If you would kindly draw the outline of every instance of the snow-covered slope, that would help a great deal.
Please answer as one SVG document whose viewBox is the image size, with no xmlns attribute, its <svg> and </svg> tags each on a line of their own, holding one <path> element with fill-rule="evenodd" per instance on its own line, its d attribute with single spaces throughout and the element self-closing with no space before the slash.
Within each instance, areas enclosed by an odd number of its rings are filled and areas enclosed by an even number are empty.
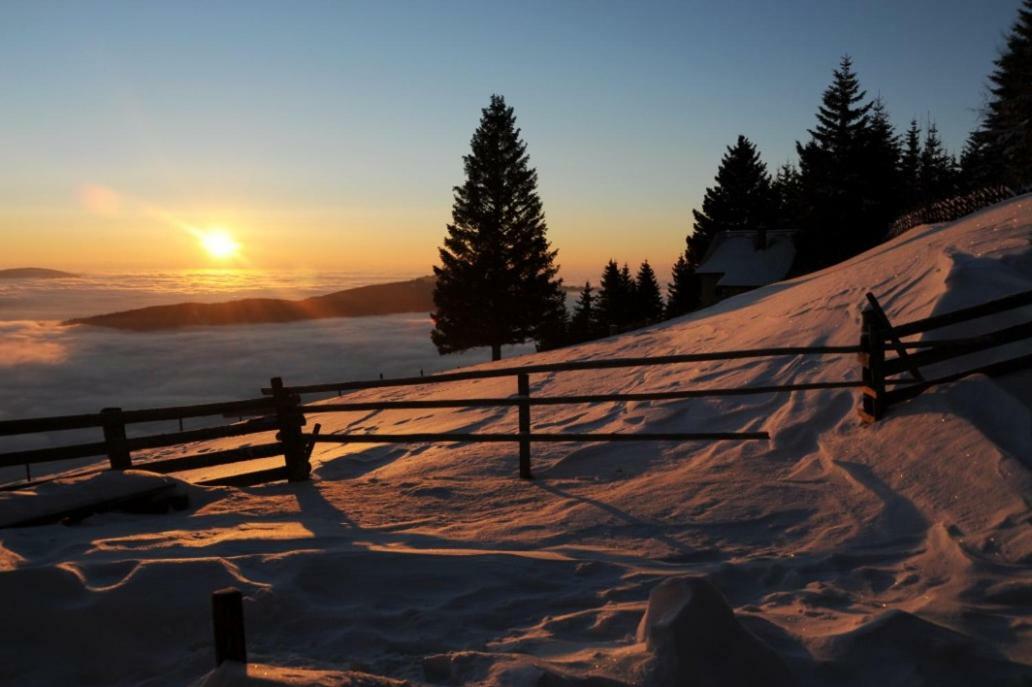
<svg viewBox="0 0 1032 687">
<path fill-rule="evenodd" d="M 667 577 L 703 574 L 724 593 L 742 623 L 778 653 L 803 685 L 1018 683 L 1032 664 L 1032 417 L 1032 374 L 1025 372 L 998 379 L 975 377 L 928 392 L 871 427 L 857 423 L 855 391 L 829 391 L 672 402 L 534 408 L 536 431 L 770 431 L 771 442 L 658 444 L 534 445 L 535 482 L 517 480 L 514 446 L 490 444 L 399 447 L 318 445 L 313 482 L 242 490 L 192 488 L 193 510 L 168 516 L 99 515 L 77 526 L 0 531 L 0 681 L 23 684 L 238 684 L 244 677 L 211 670 L 209 592 L 232 583 L 245 591 L 249 649 L 266 679 L 279 684 L 369 684 L 355 670 L 421 683 L 430 679 L 458 684 L 576 684 L 590 675 L 638 685 L 649 678 L 652 656 L 637 631 L 651 589 Z M 538 362 L 590 357 L 642 356 L 767 346 L 856 343 L 866 290 L 878 295 L 893 321 L 907 321 L 1032 288 L 1032 197 L 1024 196 L 951 224 L 921 227 L 833 268 L 736 297 L 686 318 L 591 344 L 517 359 Z M 535 395 L 857 379 L 858 365 L 852 356 L 757 360 L 534 376 Z M 516 414 L 507 408 L 320 415 L 324 432 L 514 431 Z M 355 394 L 355 398 L 499 396 L 514 393 L 513 380 L 500 379 Z M 949 336 L 1005 325 L 1028 310 L 935 334 Z M 1000 352 L 1006 356 L 1032 348 L 1027 343 Z"/>
</svg>

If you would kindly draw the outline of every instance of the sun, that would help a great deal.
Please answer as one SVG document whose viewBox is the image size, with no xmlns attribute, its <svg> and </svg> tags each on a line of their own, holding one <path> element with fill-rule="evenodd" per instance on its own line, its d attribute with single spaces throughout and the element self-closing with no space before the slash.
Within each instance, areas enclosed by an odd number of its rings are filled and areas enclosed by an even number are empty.
<svg viewBox="0 0 1032 687">
<path fill-rule="evenodd" d="M 224 260 L 233 257 L 239 252 L 240 246 L 238 242 L 234 240 L 228 232 L 223 229 L 215 228 L 198 234 L 202 246 L 209 256 L 217 260 Z"/>
</svg>

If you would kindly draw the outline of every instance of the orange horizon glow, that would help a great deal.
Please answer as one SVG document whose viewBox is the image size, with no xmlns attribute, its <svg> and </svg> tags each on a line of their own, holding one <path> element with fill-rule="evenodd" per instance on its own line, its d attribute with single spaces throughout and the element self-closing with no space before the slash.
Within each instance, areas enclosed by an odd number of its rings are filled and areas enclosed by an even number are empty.
<svg viewBox="0 0 1032 687">
<path fill-rule="evenodd" d="M 450 195 L 446 192 L 438 204 L 402 204 L 387 207 L 346 205 L 324 206 L 234 198 L 219 202 L 210 199 L 188 203 L 178 198 L 157 202 L 92 182 L 75 188 L 71 194 L 44 207 L 0 207 L 0 231 L 6 238 L 0 268 L 33 266 L 82 272 L 203 269 L 207 268 L 343 272 L 373 272 L 430 275 L 450 218 Z M 656 208 L 647 213 L 592 212 L 579 208 L 558 207 L 549 213 L 549 239 L 558 250 L 562 276 L 570 285 L 582 284 L 587 278 L 595 282 L 610 257 L 635 267 L 646 258 L 663 278 L 684 246 L 686 208 L 680 212 Z M 649 226 L 649 232 L 627 232 L 627 226 Z M 205 234 L 215 231 L 227 236 L 205 241 Z"/>
</svg>

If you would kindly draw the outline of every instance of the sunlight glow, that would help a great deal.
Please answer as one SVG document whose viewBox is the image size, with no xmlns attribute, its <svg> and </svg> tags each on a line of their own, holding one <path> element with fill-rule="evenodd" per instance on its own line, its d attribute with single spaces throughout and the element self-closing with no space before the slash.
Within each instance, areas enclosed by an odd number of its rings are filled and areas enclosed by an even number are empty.
<svg viewBox="0 0 1032 687">
<path fill-rule="evenodd" d="M 214 228 L 200 233 L 199 237 L 202 246 L 211 257 L 217 260 L 224 260 L 233 257 L 238 253 L 240 246 L 232 237 L 229 233 L 222 229 L 218 228 Z"/>
</svg>

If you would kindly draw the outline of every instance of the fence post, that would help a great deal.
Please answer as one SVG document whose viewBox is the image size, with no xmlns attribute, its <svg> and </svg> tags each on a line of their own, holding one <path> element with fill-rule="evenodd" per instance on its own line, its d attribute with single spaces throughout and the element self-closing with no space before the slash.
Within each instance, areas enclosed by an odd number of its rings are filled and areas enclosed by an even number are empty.
<svg viewBox="0 0 1032 687">
<path fill-rule="evenodd" d="M 106 408 L 101 411 L 102 418 L 102 428 L 108 456 L 112 470 L 124 470 L 132 467 L 131 456 L 126 444 L 126 430 L 121 408 Z"/>
<path fill-rule="evenodd" d="M 289 482 L 307 481 L 310 473 L 310 465 L 301 428 L 307 423 L 301 410 L 299 396 L 286 390 L 280 377 L 273 377 L 271 383 L 279 428 L 277 439 L 282 443 Z"/>
<path fill-rule="evenodd" d="M 212 611 L 216 666 L 220 665 L 227 660 L 247 663 L 242 604 L 242 593 L 236 589 L 231 587 L 212 592 Z"/>
<path fill-rule="evenodd" d="M 522 399 L 518 405 L 519 421 L 518 432 L 520 436 L 519 443 L 519 475 L 521 479 L 532 479 L 530 460 L 530 406 L 529 402 L 530 392 L 529 375 L 525 373 L 518 373 L 517 377 L 518 383 L 518 396 Z"/>
<path fill-rule="evenodd" d="M 858 411 L 863 422 L 868 424 L 878 421 L 885 413 L 885 383 L 884 370 L 885 336 L 876 312 L 873 308 L 867 307 L 862 312 L 862 329 L 860 345 L 864 352 L 860 354 L 862 367 L 862 404 Z"/>
</svg>

